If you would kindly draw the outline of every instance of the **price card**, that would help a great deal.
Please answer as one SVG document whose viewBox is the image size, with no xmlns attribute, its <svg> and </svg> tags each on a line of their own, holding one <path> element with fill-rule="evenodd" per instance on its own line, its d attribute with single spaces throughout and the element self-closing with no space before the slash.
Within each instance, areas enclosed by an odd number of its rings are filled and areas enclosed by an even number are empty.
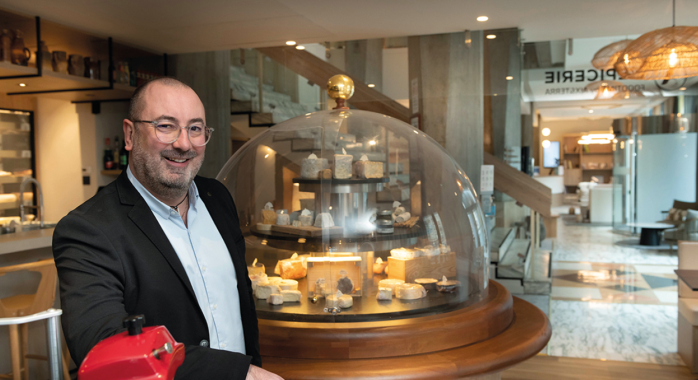
<svg viewBox="0 0 698 380">
<path fill-rule="evenodd" d="M 481 177 L 480 182 L 481 186 L 480 193 L 493 192 L 494 188 L 494 165 L 481 165 Z"/>
</svg>

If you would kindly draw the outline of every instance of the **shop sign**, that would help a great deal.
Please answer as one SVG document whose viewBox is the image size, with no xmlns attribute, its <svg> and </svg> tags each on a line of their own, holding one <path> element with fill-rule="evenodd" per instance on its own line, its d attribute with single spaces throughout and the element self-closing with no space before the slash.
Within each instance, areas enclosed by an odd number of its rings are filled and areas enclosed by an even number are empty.
<svg viewBox="0 0 698 380">
<path fill-rule="evenodd" d="M 599 70 L 592 67 L 583 69 L 567 70 L 563 68 L 531 69 L 523 71 L 523 89 L 522 94 L 524 101 L 552 101 L 593 100 L 597 94 L 596 87 L 589 85 L 596 82 L 607 83 L 609 87 L 617 92 L 633 92 L 640 93 L 646 97 L 650 97 L 662 95 L 662 90 L 675 91 L 679 89 L 666 88 L 667 82 L 662 87 L 662 82 L 637 80 L 623 80 L 613 69 L 605 70 Z"/>
</svg>

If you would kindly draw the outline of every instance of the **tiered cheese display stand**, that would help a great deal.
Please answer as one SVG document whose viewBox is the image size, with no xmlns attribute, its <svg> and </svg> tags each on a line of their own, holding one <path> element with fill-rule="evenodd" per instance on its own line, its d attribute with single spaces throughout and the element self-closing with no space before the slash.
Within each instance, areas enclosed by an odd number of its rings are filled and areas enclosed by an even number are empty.
<svg viewBox="0 0 698 380">
<path fill-rule="evenodd" d="M 501 371 L 542 351 L 552 334 L 547 317 L 533 305 L 511 296 L 505 288 L 488 278 L 489 258 L 488 236 L 476 193 L 462 169 L 434 140 L 408 124 L 380 114 L 352 109 L 343 106 L 354 90 L 352 80 L 342 75 L 329 79 L 328 94 L 337 101 L 336 109 L 308 114 L 280 123 L 246 143 L 229 161 L 217 176 L 233 195 L 245 239 L 246 258 L 253 285 L 260 332 L 260 346 L 265 368 L 289 379 L 499 379 Z"/>
</svg>

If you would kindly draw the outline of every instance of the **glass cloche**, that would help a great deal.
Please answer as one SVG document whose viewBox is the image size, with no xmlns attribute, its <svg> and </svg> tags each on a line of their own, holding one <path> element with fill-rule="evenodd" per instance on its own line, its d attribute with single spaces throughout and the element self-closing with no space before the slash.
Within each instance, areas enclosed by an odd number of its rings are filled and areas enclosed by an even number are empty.
<svg viewBox="0 0 698 380">
<path fill-rule="evenodd" d="M 264 319 L 317 322 L 370 321 L 422 316 L 450 311 L 480 301 L 487 295 L 489 250 L 484 219 L 475 191 L 465 173 L 437 142 L 408 124 L 381 114 L 341 107 L 354 88 L 348 77 L 332 78 L 328 86 L 341 91 L 329 91 L 341 108 L 307 114 L 278 124 L 249 141 L 226 164 L 217 177 L 233 195 L 246 244 L 246 259 L 253 286 L 258 317 Z"/>
</svg>

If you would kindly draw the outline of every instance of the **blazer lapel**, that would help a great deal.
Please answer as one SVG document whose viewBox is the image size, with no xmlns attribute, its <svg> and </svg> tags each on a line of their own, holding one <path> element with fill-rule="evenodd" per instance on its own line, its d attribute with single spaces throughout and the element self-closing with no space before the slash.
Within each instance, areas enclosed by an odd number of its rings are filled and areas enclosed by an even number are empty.
<svg viewBox="0 0 698 380">
<path fill-rule="evenodd" d="M 196 300 L 196 295 L 180 260 L 175 251 L 146 202 L 131 183 L 126 174 L 126 169 L 116 180 L 117 189 L 122 204 L 132 205 L 133 207 L 127 215 L 131 220 L 156 247 L 165 258 L 173 270 L 184 284 L 192 297 Z"/>
<path fill-rule="evenodd" d="M 218 204 L 216 199 L 202 181 L 197 181 L 196 183 L 203 201 L 214 223 L 218 229 L 227 247 L 235 268 L 238 285 L 241 301 L 247 301 L 249 293 L 246 280 L 247 266 L 245 262 L 245 252 L 239 252 L 235 241 L 231 232 L 235 227 L 230 222 L 231 218 L 236 217 L 225 213 L 229 210 Z"/>
</svg>

